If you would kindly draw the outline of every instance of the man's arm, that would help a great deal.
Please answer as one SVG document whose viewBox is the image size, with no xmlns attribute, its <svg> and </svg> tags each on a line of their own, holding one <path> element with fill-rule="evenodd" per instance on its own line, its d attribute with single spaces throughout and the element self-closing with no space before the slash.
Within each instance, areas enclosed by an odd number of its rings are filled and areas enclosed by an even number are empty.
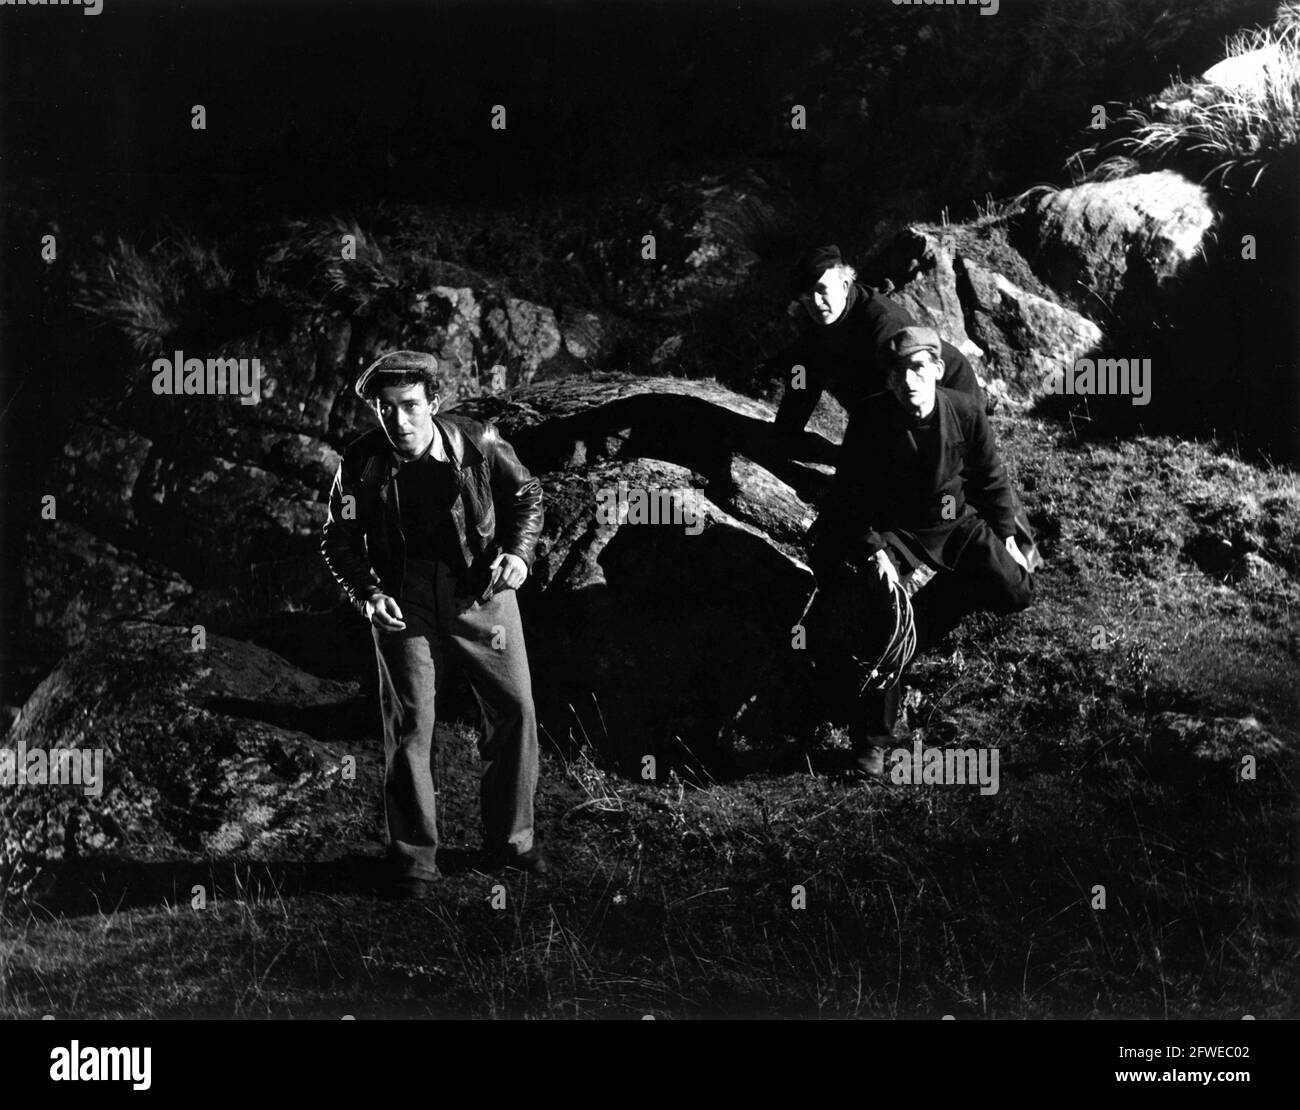
<svg viewBox="0 0 1300 1110">
<path fill-rule="evenodd" d="M 796 434 L 803 431 L 828 385 L 826 368 L 810 364 L 806 351 L 806 332 L 766 364 L 784 376 L 786 385 L 774 422 L 778 429 L 789 434 Z M 859 313 L 854 325 L 864 356 L 873 359 L 883 341 L 914 322 L 904 307 L 884 294 L 859 286 L 858 291 L 860 302 L 848 311 Z M 805 367 L 802 388 L 795 388 L 793 368 L 799 365 Z"/>
<path fill-rule="evenodd" d="M 974 421 L 968 436 L 965 475 L 965 497 L 993 529 L 999 539 L 1004 541 L 1015 534 L 1015 504 L 1009 477 L 1000 456 L 991 424 L 981 408 L 977 407 L 974 412 Z"/>
<path fill-rule="evenodd" d="M 516 556 L 531 570 L 536 542 L 541 532 L 544 517 L 542 485 L 521 462 L 511 445 L 502 437 L 494 424 L 487 423 L 483 438 L 483 449 L 491 461 L 491 484 L 498 522 L 498 541 L 504 554 Z"/>
<path fill-rule="evenodd" d="M 321 550 L 329 569 L 344 590 L 352 604 L 365 614 L 367 601 L 383 593 L 382 583 L 364 555 L 364 546 L 357 517 L 359 500 L 355 487 L 349 483 L 345 494 L 345 462 L 341 459 L 332 484 L 328 502 L 327 517 L 322 529 Z"/>
<path fill-rule="evenodd" d="M 875 501 L 871 494 L 881 479 L 879 473 L 873 476 L 871 464 L 865 453 L 870 432 L 862 428 L 860 421 L 851 419 L 846 432 L 839 465 L 831 488 L 823 507 L 808 534 L 810 557 L 815 573 L 834 575 L 847 564 L 862 562 L 886 548 L 873 520 Z"/>
<path fill-rule="evenodd" d="M 805 358 L 803 342 L 795 341 L 768 363 L 783 376 L 785 387 L 773 422 L 777 429 L 788 434 L 798 434 L 804 430 L 825 389 L 825 382 L 809 367 Z M 803 366 L 802 381 L 796 379 L 795 366 Z"/>
</svg>

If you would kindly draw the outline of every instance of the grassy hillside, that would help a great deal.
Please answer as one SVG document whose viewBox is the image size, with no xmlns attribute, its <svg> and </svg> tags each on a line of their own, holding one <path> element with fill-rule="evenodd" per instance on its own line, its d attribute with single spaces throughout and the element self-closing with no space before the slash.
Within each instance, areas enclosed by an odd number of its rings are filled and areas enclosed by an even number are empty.
<svg viewBox="0 0 1300 1110">
<path fill-rule="evenodd" d="M 810 752 L 803 770 L 698 786 L 628 782 L 580 756 L 545 755 L 539 810 L 560 871 L 548 879 L 491 877 L 474 870 L 477 782 L 469 731 L 444 731 L 441 764 L 447 873 L 436 900 L 415 904 L 382 903 L 366 891 L 380 847 L 378 735 L 354 787 L 373 799 L 373 820 L 332 858 L 307 867 L 265 861 L 177 868 L 89 868 L 64 876 L 39 906 L 6 906 L 0 960 L 0 1014 L 76 1016 L 759 1016 L 1296 1016 L 1296 626 L 1300 489 L 1290 472 L 1262 470 L 1198 444 L 1144 437 L 1100 442 L 1028 416 L 1000 417 L 998 429 L 1048 546 L 1037 605 L 1016 618 L 973 618 L 913 670 L 908 722 L 927 744 L 1000 748 L 1000 789 L 863 784 L 816 772 L 825 752 Z M 208 908 L 191 909 L 190 888 L 205 885 Z M 1227 538 L 1229 554 L 1201 536 L 1203 528 Z M 1256 757 L 1255 779 L 1241 777 L 1243 755 Z M 792 908 L 793 887 L 804 887 L 806 908 Z M 504 909 L 490 904 L 496 883 L 505 889 Z"/>
<path fill-rule="evenodd" d="M 542 880 L 477 871 L 478 776 L 471 729 L 461 722 L 439 730 L 445 877 L 435 899 L 416 904 L 381 902 L 372 890 L 382 849 L 379 731 L 353 738 L 365 756 L 341 812 L 352 833 L 311 865 L 260 858 L 172 865 L 86 860 L 46 876 L 36 901 L 0 900 L 0 1017 L 662 1016 L 939 1017 L 1297 1017 L 1299 946 L 1296 879 L 1300 481 L 1210 442 L 1153 437 L 1127 421 L 1123 438 L 1102 436 L 1103 410 L 1045 408 L 999 413 L 995 425 L 1048 557 L 1033 608 L 1012 618 L 974 617 L 911 668 L 903 745 L 998 749 L 1000 789 L 866 783 L 832 773 L 840 735 L 737 781 L 630 781 L 602 763 L 593 746 L 546 750 L 537 806 L 558 873 Z M 607 346 L 602 369 L 651 362 L 661 345 L 688 335 L 704 373 L 752 389 L 752 368 L 780 345 L 786 244 L 763 244 L 754 280 L 714 311 L 637 321 L 606 264 L 609 242 L 632 241 L 671 188 L 699 187 L 702 170 L 758 166 L 802 207 L 789 238 L 833 240 L 864 258 L 904 221 L 981 210 L 970 254 L 1037 292 L 1038 281 L 992 229 L 1005 198 L 1070 169 L 1103 177 L 1168 166 L 1207 182 L 1224 214 L 1206 273 L 1162 364 L 1187 351 L 1212 362 L 1240 331 L 1268 342 L 1222 353 L 1227 387 L 1206 409 L 1214 433 L 1247 382 L 1279 412 L 1286 405 L 1259 389 L 1259 366 L 1292 367 L 1295 219 L 1298 6 L 1257 0 L 1046 0 L 948 20 L 912 7 L 850 12 L 829 36 L 815 20 L 729 42 L 769 60 L 753 85 L 734 80 L 726 93 L 753 101 L 719 153 L 705 125 L 728 105 L 687 65 L 671 84 L 703 136 L 666 162 L 657 139 L 685 117 L 614 96 L 585 98 L 620 122 L 617 142 L 593 143 L 576 107 L 550 157 L 593 146 L 610 176 L 577 161 L 531 196 L 538 165 L 525 160 L 498 197 L 439 198 L 430 188 L 447 136 L 399 115 L 367 136 L 353 164 L 320 169 L 353 148 L 330 131 L 257 129 L 265 148 L 284 146 L 284 174 L 251 154 L 235 173 L 216 147 L 170 144 L 176 159 L 82 171 L 39 159 L 13 172 L 8 240 L 33 243 L 57 231 L 58 265 L 29 250 L 11 258 L 4 285 L 6 498 L 35 500 L 75 448 L 66 431 L 77 419 L 110 415 L 156 353 L 263 342 L 315 390 L 363 364 L 374 343 L 412 333 L 411 293 L 444 282 L 489 286 L 552 308 L 563 322 L 590 313 Z M 1230 54 L 1274 43 L 1284 57 L 1258 89 L 1234 92 L 1179 78 L 1220 60 L 1225 32 L 1279 14 L 1273 30 L 1240 35 Z M 15 707 L 46 671 L 5 641 L 0 700 Z M 271 438 L 327 438 L 341 428 L 288 414 Z M 30 600 L 15 545 L 4 561 L 10 611 Z M 253 113 L 299 111 L 245 81 Z M 793 132 L 784 111 L 806 99 L 817 127 Z M 1094 104 L 1116 109 L 1104 137 L 1087 130 Z M 1242 275 L 1244 233 L 1258 238 L 1260 265 Z M 250 464 L 278 464 L 256 435 Z M 696 233 L 690 205 L 663 211 Z M 403 88 L 400 107 L 416 116 L 422 101 Z M 351 98 L 378 118 L 377 95 Z M 135 159 L 147 145 L 113 142 Z M 147 449 L 167 460 L 167 436 Z"/>
</svg>

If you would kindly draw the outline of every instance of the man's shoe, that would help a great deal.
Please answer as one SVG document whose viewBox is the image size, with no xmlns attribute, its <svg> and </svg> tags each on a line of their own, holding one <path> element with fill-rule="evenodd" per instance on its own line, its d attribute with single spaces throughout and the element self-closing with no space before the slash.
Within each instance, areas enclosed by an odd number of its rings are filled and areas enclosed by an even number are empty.
<svg viewBox="0 0 1300 1110">
<path fill-rule="evenodd" d="M 872 745 L 857 749 L 854 753 L 852 770 L 861 776 L 877 780 L 883 780 L 885 776 L 884 769 L 886 750 L 883 746 Z"/>
<path fill-rule="evenodd" d="M 396 870 L 394 864 L 389 863 L 378 886 L 380 896 L 394 902 L 407 902 L 422 898 L 426 898 L 438 891 L 438 871 L 433 872 L 423 871 L 414 876 L 411 872 Z"/>
<path fill-rule="evenodd" d="M 393 877 L 382 888 L 383 895 L 390 900 L 401 901 L 418 900 L 431 896 L 436 892 L 437 884 L 434 880 L 410 875 Z"/>
<path fill-rule="evenodd" d="M 528 851 L 520 853 L 506 850 L 496 854 L 492 870 L 513 869 L 540 876 L 548 874 L 551 869 L 548 861 L 540 845 L 535 843 Z"/>
</svg>

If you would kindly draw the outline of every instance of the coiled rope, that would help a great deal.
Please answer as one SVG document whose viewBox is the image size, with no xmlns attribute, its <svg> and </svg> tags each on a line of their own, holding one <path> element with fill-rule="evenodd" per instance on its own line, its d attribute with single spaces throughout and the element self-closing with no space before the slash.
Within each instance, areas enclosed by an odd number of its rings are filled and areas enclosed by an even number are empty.
<svg viewBox="0 0 1300 1110">
<path fill-rule="evenodd" d="M 856 662 L 860 672 L 865 673 L 860 685 L 860 693 L 886 690 L 900 680 L 904 670 L 915 654 L 917 642 L 914 614 L 909 595 L 898 580 L 890 585 L 890 633 L 884 649 L 874 660 L 857 657 Z"/>
<path fill-rule="evenodd" d="M 855 665 L 862 676 L 859 686 L 860 693 L 885 690 L 899 681 L 905 668 L 915 655 L 917 644 L 915 620 L 909 593 L 900 580 L 890 584 L 889 621 L 889 636 L 882 651 L 873 657 L 853 656 Z M 865 596 L 874 600 L 879 598 L 875 584 L 867 582 L 866 572 L 855 575 L 853 598 L 847 608 L 852 611 L 847 616 L 857 627 L 871 618 L 870 606 L 862 603 Z M 815 587 L 797 624 L 802 626 L 820 591 L 820 587 Z M 881 609 L 877 600 L 876 609 Z"/>
</svg>

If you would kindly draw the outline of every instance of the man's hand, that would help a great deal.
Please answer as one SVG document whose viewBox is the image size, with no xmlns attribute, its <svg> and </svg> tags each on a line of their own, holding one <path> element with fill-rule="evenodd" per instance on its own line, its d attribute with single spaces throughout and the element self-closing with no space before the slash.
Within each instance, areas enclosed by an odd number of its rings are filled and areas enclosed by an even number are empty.
<svg viewBox="0 0 1300 1110">
<path fill-rule="evenodd" d="M 891 587 L 899 584 L 899 577 L 896 567 L 883 549 L 876 552 L 874 556 L 875 567 L 880 578 Z"/>
<path fill-rule="evenodd" d="M 385 594 L 379 594 L 365 601 L 365 615 L 373 626 L 383 631 L 401 631 L 406 627 L 399 607 L 395 599 Z"/>
<path fill-rule="evenodd" d="M 1028 563 L 1025 557 L 1018 547 L 1015 537 L 1011 536 L 1006 539 L 1005 543 L 1006 549 L 1019 566 L 1023 568 L 1027 573 L 1030 569 Z"/>
<path fill-rule="evenodd" d="M 517 556 L 503 552 L 496 557 L 489 566 L 493 573 L 490 585 L 490 591 L 493 595 L 503 589 L 517 589 L 527 579 L 528 571 L 526 563 Z"/>
</svg>

